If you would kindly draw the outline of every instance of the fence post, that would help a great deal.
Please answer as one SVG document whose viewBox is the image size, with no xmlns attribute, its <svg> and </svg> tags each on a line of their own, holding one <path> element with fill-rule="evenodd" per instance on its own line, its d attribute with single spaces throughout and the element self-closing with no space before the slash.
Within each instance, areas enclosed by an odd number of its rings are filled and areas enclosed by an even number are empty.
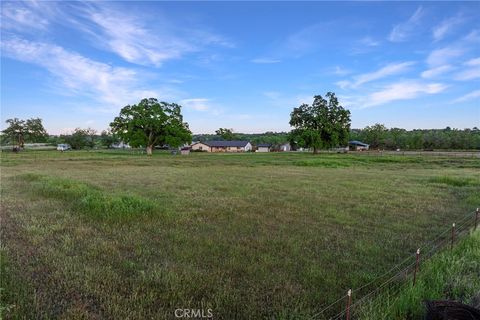
<svg viewBox="0 0 480 320">
<path fill-rule="evenodd" d="M 352 294 L 352 290 L 350 288 L 347 293 L 347 298 L 346 315 L 346 320 L 350 320 L 350 308 L 352 297 L 351 298 Z"/>
<path fill-rule="evenodd" d="M 451 242 L 451 249 L 453 249 L 453 247 L 455 236 L 455 223 L 453 223 L 452 226 Z"/>
<path fill-rule="evenodd" d="M 477 208 L 476 210 L 475 221 L 475 225 L 474 230 L 475 230 L 477 229 L 478 221 L 479 214 L 480 210 L 480 208 Z"/>
<path fill-rule="evenodd" d="M 415 286 L 416 280 L 416 275 L 418 271 L 419 267 L 420 247 L 418 250 L 417 248 L 416 255 L 416 263 L 414 271 L 413 284 L 413 286 Z"/>
</svg>

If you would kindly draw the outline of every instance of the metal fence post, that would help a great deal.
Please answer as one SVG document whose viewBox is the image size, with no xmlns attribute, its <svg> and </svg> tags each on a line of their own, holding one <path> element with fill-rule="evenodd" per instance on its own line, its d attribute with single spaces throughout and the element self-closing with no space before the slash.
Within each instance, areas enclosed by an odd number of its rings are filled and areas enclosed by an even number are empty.
<svg viewBox="0 0 480 320">
<path fill-rule="evenodd" d="M 455 238 L 455 223 L 453 223 L 452 226 L 451 242 L 451 249 L 453 249 L 453 246 Z"/>
<path fill-rule="evenodd" d="M 420 247 L 418 250 L 417 248 L 416 255 L 416 263 L 414 271 L 413 284 L 414 287 L 416 283 L 416 275 L 418 271 L 419 267 Z"/>
<path fill-rule="evenodd" d="M 346 320 L 350 320 L 350 308 L 352 297 L 351 298 L 352 294 L 352 290 L 350 288 L 347 293 L 347 298 L 346 315 Z"/>
<path fill-rule="evenodd" d="M 476 210 L 475 221 L 475 225 L 474 230 L 476 230 L 477 229 L 478 221 L 480 210 L 480 208 L 477 208 Z"/>
</svg>

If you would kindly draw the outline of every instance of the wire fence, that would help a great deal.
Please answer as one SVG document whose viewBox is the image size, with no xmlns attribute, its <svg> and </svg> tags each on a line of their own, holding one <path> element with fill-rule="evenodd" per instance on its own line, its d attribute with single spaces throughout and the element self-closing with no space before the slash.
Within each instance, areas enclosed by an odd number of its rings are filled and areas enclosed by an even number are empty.
<svg viewBox="0 0 480 320">
<path fill-rule="evenodd" d="M 312 319 L 321 319 L 338 320 L 342 319 L 349 320 L 357 318 L 360 313 L 365 310 L 375 297 L 387 294 L 391 298 L 390 303 L 394 303 L 399 297 L 399 293 L 410 285 L 415 285 L 417 273 L 421 272 L 420 267 L 422 263 L 428 260 L 440 251 L 447 248 L 452 249 L 455 243 L 468 234 L 472 229 L 476 230 L 480 221 L 480 211 L 477 207 L 476 211 L 470 212 L 437 235 L 434 239 L 421 244 L 418 248 L 417 252 L 410 254 L 401 261 L 379 276 L 365 284 L 357 288 L 349 289 L 346 294 L 340 297 L 335 301 L 327 305 L 322 306 L 319 312 L 313 315 Z"/>
</svg>

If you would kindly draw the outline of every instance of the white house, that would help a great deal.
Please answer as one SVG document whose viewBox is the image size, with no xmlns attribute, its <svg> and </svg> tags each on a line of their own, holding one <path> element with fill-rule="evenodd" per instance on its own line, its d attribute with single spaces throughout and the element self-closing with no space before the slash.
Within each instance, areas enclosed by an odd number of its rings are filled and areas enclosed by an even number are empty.
<svg viewBox="0 0 480 320">
<path fill-rule="evenodd" d="M 246 152 L 252 150 L 252 145 L 247 141 L 208 141 L 204 142 L 197 142 L 191 145 L 191 149 L 194 150 L 210 152 Z"/>
<path fill-rule="evenodd" d="M 210 152 L 210 146 L 205 143 L 199 142 L 195 142 L 190 146 L 191 150 L 198 151 L 203 151 Z"/>
<path fill-rule="evenodd" d="M 259 144 L 258 143 L 256 152 L 270 152 L 270 149 L 271 145 L 269 144 Z"/>
</svg>

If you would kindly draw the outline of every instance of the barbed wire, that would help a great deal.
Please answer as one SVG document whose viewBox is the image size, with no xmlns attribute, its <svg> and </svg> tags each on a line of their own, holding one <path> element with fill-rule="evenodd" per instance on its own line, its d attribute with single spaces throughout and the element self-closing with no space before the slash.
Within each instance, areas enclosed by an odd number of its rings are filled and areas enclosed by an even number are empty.
<svg viewBox="0 0 480 320">
<path fill-rule="evenodd" d="M 364 302 L 375 294 L 389 285 L 396 279 L 408 278 L 409 272 L 417 263 L 416 260 L 403 268 L 399 268 L 405 265 L 408 261 L 416 256 L 415 254 L 411 254 L 400 262 L 396 264 L 387 271 L 358 288 L 352 290 L 352 294 L 357 293 L 370 286 L 394 272 L 397 272 L 391 276 L 375 288 L 364 295 L 358 300 L 349 306 L 349 310 L 353 312 Z M 447 236 L 448 232 L 453 230 L 453 226 L 444 230 L 432 240 L 426 242 L 419 246 L 422 261 L 425 261 L 432 257 L 440 248 L 444 248 L 448 240 L 452 241 L 453 243 L 461 237 L 470 232 L 472 220 L 472 214 L 476 214 L 476 210 L 468 213 L 455 224 L 454 231 L 454 238 L 450 238 Z M 342 301 L 346 302 L 347 295 L 343 295 L 343 296 L 326 306 L 312 316 L 312 320 L 323 315 L 334 306 Z M 330 320 L 334 320 L 339 319 L 347 313 L 346 307 L 343 311 L 334 315 L 329 317 Z M 408 284 L 408 281 L 400 281 L 398 288 L 394 289 L 394 292 L 400 292 L 404 285 Z M 394 299 L 397 300 L 398 296 Z"/>
</svg>

